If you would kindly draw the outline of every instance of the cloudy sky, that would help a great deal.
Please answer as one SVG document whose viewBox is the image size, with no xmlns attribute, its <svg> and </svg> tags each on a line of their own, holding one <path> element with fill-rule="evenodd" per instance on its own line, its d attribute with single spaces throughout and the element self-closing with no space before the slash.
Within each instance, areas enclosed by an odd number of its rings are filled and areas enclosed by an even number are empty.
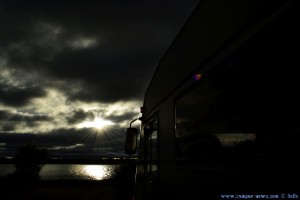
<svg viewBox="0 0 300 200">
<path fill-rule="evenodd" d="M 197 4 L 199 0 L 181 0 L 147 1 L 135 0 L 123 1 L 119 0 L 101 1 L 35 0 L 24 1 L 12 0 L 0 0 L 0 151 L 0 156 L 12 156 L 19 146 L 31 142 L 49 148 L 54 155 L 79 156 L 108 154 L 113 155 L 123 152 L 125 131 L 131 120 L 140 116 L 140 108 L 146 88 L 160 59 Z"/>
</svg>

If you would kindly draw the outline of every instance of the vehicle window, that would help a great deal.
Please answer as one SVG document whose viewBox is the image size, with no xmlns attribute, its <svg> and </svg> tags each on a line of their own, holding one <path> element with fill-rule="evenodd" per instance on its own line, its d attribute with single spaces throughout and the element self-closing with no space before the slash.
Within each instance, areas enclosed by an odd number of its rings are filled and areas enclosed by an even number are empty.
<svg viewBox="0 0 300 200">
<path fill-rule="evenodd" d="M 156 174 L 157 172 L 157 159 L 158 155 L 157 146 L 157 120 L 156 120 L 152 122 L 145 127 L 145 133 L 147 140 L 147 159 L 148 161 L 147 166 L 148 170 L 147 171 L 151 174 Z"/>
<path fill-rule="evenodd" d="M 204 81 L 184 97 L 177 102 L 176 107 L 176 130 L 177 152 L 177 161 L 188 161 L 195 160 L 199 161 L 208 159 L 216 161 L 224 155 L 231 156 L 236 153 L 243 155 L 247 152 L 251 154 L 256 154 L 250 150 L 255 146 L 256 134 L 255 124 L 251 120 L 255 115 L 255 111 L 251 108 L 254 102 L 247 88 L 247 81 L 242 89 L 241 83 L 235 86 L 233 78 L 234 72 L 231 73 L 223 71 L 212 78 Z M 228 80 L 222 77 L 227 76 Z"/>
<path fill-rule="evenodd" d="M 262 161 L 266 161 L 271 162 L 274 158 L 278 159 L 281 157 L 285 159 L 289 156 L 295 155 L 297 145 L 295 142 L 299 136 L 299 123 L 298 121 L 299 103 L 295 93 L 298 89 L 296 82 L 299 82 L 291 67 L 285 67 L 287 71 L 283 77 L 281 72 L 273 69 L 272 65 L 279 61 L 274 58 L 270 59 L 273 52 L 262 48 L 261 53 L 259 50 L 239 56 L 225 65 L 202 76 L 197 85 L 176 102 L 176 156 L 177 164 L 192 162 L 204 162 L 208 161 L 220 163 L 234 163 L 244 161 L 251 163 Z M 285 54 L 282 54 L 278 59 L 284 59 Z"/>
<path fill-rule="evenodd" d="M 157 175 L 157 169 L 158 149 L 157 151 L 158 145 L 157 146 L 158 138 L 158 133 L 157 120 L 155 119 L 155 120 L 150 122 L 144 126 L 141 133 L 139 149 L 139 162 L 143 164 L 144 165 L 140 165 L 139 173 L 144 173 L 152 175 Z M 141 169 L 141 166 L 143 166 L 143 169 Z"/>
</svg>

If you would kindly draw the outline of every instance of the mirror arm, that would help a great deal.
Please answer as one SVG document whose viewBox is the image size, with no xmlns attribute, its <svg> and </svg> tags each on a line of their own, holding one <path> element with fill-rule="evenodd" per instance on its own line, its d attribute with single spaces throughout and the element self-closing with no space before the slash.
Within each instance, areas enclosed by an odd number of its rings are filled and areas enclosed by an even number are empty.
<svg viewBox="0 0 300 200">
<path fill-rule="evenodd" d="M 132 121 L 131 120 L 130 127 L 131 129 L 131 124 L 137 120 L 141 120 L 141 116 L 140 118 L 137 118 Z"/>
</svg>

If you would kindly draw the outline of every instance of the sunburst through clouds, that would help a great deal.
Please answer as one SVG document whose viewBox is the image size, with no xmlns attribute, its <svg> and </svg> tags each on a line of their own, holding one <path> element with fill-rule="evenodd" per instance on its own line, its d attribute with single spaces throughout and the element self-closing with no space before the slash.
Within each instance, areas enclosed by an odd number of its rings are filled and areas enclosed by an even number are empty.
<svg viewBox="0 0 300 200">
<path fill-rule="evenodd" d="M 90 2 L 80 1 L 71 4 L 67 1 L 47 1 L 46 5 L 43 1 L 32 1 L 20 4 L 15 1 L 0 0 L 0 22 L 2 31 L 0 37 L 0 157 L 13 157 L 17 147 L 28 142 L 50 149 L 50 153 L 59 158 L 74 156 L 81 158 L 86 155 L 97 156 L 116 153 L 123 156 L 126 128 L 131 120 L 140 116 L 139 108 L 142 103 L 144 93 L 154 71 L 155 65 L 174 38 L 198 2 L 198 0 L 174 1 L 170 7 L 168 2 L 152 1 L 137 4 L 111 3 L 99 1 Z M 117 11 L 121 10 L 136 14 L 124 17 L 124 13 Z M 137 6 L 141 12 L 135 13 Z M 153 11 L 157 14 L 151 18 Z M 121 18 L 123 26 L 119 26 Z M 152 37 L 159 34 L 161 37 Z"/>
<path fill-rule="evenodd" d="M 113 121 L 106 120 L 101 117 L 96 117 L 92 120 L 83 122 L 78 124 L 77 127 L 79 129 L 84 129 L 86 134 L 82 135 L 83 136 L 79 139 L 82 141 L 88 142 L 90 146 L 93 146 L 94 150 L 100 149 L 105 150 L 110 147 L 112 143 L 116 142 L 117 143 L 120 139 L 118 135 L 118 130 L 116 130 L 116 125 Z"/>
<path fill-rule="evenodd" d="M 104 128 L 110 125 L 113 125 L 114 123 L 108 120 L 106 120 L 100 117 L 95 117 L 97 118 L 93 118 L 95 119 L 91 121 L 86 121 L 79 124 L 78 124 L 77 128 L 89 128 L 93 129 L 97 132 L 102 130 Z"/>
</svg>

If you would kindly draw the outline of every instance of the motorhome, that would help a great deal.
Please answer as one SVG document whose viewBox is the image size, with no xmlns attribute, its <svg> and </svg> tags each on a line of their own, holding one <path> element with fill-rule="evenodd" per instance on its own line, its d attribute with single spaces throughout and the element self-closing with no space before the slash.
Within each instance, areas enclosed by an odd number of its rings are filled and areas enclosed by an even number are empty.
<svg viewBox="0 0 300 200">
<path fill-rule="evenodd" d="M 141 119 L 141 126 L 137 145 L 128 139 L 131 144 L 127 149 L 127 154 L 135 153 L 136 147 L 138 156 L 135 185 L 135 199 L 205 199 L 284 198 L 289 194 L 299 195 L 299 186 L 293 181 L 299 181 L 299 158 L 300 104 L 299 93 L 300 79 L 298 71 L 299 65 L 299 7 L 297 1 L 225 0 L 202 0 L 199 4 L 160 61 L 145 94 Z M 136 138 L 136 130 L 129 128 L 128 132 Z"/>
</svg>

